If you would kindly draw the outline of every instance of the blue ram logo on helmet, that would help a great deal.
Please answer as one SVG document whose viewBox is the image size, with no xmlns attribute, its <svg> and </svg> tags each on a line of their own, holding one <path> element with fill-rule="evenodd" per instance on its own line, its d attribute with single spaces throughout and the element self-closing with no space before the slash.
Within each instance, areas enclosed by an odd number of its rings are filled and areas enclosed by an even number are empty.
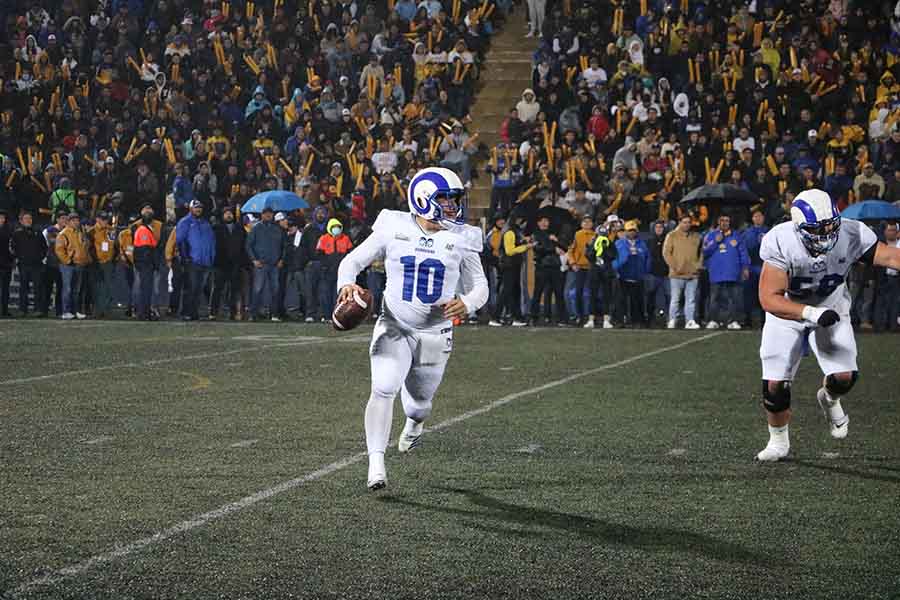
<svg viewBox="0 0 900 600">
<path fill-rule="evenodd" d="M 408 190 L 408 202 L 411 213 L 430 221 L 436 221 L 448 226 L 464 224 L 467 201 L 466 190 L 461 180 L 452 170 L 441 167 L 432 167 L 421 170 L 413 177 Z"/>
</svg>

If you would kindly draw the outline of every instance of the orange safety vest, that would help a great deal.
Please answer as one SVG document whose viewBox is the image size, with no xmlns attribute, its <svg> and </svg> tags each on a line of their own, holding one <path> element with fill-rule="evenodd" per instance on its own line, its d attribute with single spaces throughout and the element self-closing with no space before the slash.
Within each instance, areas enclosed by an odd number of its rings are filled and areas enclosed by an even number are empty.
<svg viewBox="0 0 900 600">
<path fill-rule="evenodd" d="M 151 229 L 147 226 L 142 224 L 136 230 L 134 235 L 133 244 L 134 248 L 150 246 L 151 248 L 155 248 L 158 242 Z"/>
<path fill-rule="evenodd" d="M 320 237 L 318 245 L 318 249 L 326 255 L 330 255 L 335 253 L 346 254 L 351 250 L 352 246 L 351 240 L 346 234 L 342 234 L 337 238 L 329 234 L 325 234 Z"/>
</svg>

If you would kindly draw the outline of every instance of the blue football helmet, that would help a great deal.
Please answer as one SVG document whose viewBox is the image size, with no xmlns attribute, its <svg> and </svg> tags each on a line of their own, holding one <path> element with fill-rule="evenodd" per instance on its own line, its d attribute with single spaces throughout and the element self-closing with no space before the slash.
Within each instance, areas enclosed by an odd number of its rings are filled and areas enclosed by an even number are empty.
<svg viewBox="0 0 900 600">
<path fill-rule="evenodd" d="M 803 244 L 812 256 L 817 256 L 828 252 L 835 247 L 838 240 L 841 223 L 840 213 L 829 195 L 824 191 L 817 189 L 809 189 L 802 192 L 796 196 L 791 207 L 791 218 Z"/>
<path fill-rule="evenodd" d="M 452 170 L 441 167 L 431 167 L 419 171 L 413 178 L 408 189 L 408 201 L 410 212 L 415 215 L 430 221 L 438 222 L 446 226 L 451 226 L 464 224 L 467 202 L 467 192 L 460 178 Z"/>
</svg>

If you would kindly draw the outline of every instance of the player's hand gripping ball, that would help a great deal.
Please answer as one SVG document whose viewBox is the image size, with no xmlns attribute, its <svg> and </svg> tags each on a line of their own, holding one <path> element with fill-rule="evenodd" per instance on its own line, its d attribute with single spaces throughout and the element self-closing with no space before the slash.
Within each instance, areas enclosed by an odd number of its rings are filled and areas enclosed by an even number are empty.
<svg viewBox="0 0 900 600">
<path fill-rule="evenodd" d="M 341 331 L 346 331 L 354 329 L 367 319 L 371 315 L 374 304 L 372 295 L 368 290 L 353 285 L 352 293 L 348 294 L 342 294 L 343 300 L 338 302 L 332 314 L 332 323 L 335 329 Z"/>
</svg>

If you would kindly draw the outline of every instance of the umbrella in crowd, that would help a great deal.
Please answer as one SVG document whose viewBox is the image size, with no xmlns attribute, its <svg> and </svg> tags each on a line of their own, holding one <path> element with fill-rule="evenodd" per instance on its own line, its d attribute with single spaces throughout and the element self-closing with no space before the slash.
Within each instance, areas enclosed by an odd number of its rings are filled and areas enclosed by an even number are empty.
<svg viewBox="0 0 900 600">
<path fill-rule="evenodd" d="M 291 192 L 279 190 L 273 190 L 259 193 L 252 197 L 241 207 L 241 211 L 245 213 L 261 213 L 264 209 L 269 208 L 274 211 L 288 212 L 299 209 L 304 209 L 309 208 L 309 204 L 297 195 Z"/>
<path fill-rule="evenodd" d="M 841 214 L 842 217 L 862 221 L 869 221 L 900 220 L 900 208 L 889 202 L 877 200 L 866 200 L 848 206 Z"/>
<path fill-rule="evenodd" d="M 743 188 L 729 184 L 708 184 L 697 188 L 688 193 L 681 201 L 682 204 L 687 204 L 701 202 L 718 201 L 726 205 L 745 205 L 758 203 L 759 199 L 758 196 L 752 192 Z"/>
</svg>

